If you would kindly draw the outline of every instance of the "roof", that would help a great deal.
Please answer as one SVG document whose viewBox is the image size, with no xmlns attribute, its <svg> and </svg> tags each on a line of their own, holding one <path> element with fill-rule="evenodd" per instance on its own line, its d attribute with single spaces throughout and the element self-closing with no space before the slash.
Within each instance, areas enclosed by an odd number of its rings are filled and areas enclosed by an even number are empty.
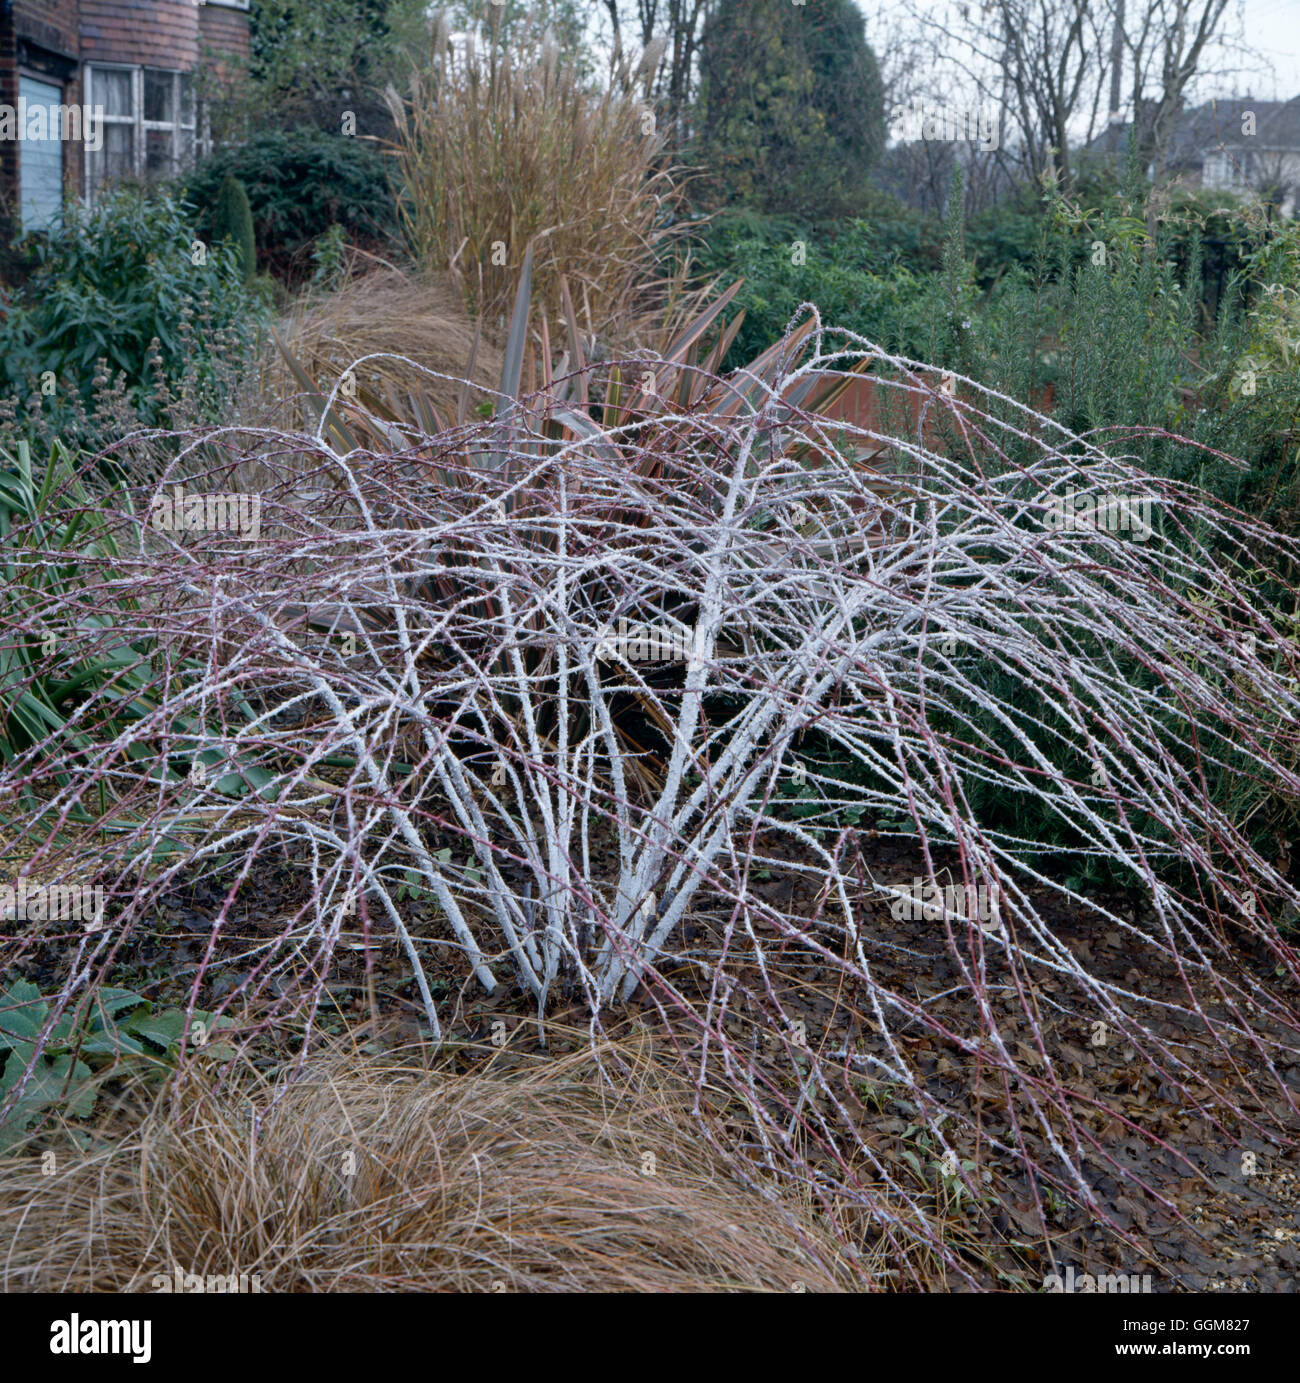
<svg viewBox="0 0 1300 1383">
<path fill-rule="evenodd" d="M 1168 147 L 1168 160 L 1171 165 L 1199 165 L 1207 154 L 1223 146 L 1228 149 L 1245 151 L 1292 150 L 1300 153 L 1300 96 L 1284 101 L 1271 101 L 1245 96 L 1211 100 L 1182 113 L 1175 121 Z M 1255 134 L 1243 135 L 1243 114 L 1253 111 L 1255 118 Z M 1104 149 L 1110 137 L 1109 130 L 1104 130 L 1087 146 L 1092 149 Z M 1129 126 L 1127 122 L 1123 128 L 1126 136 Z"/>
<path fill-rule="evenodd" d="M 1288 149 L 1300 150 L 1300 96 L 1285 102 L 1257 100 L 1248 96 L 1208 102 L 1183 114 L 1175 125 L 1170 143 L 1171 162 L 1189 161 L 1222 145 L 1228 148 L 1245 150 Z M 1243 135 L 1243 115 L 1252 111 L 1255 117 L 1255 134 Z"/>
</svg>

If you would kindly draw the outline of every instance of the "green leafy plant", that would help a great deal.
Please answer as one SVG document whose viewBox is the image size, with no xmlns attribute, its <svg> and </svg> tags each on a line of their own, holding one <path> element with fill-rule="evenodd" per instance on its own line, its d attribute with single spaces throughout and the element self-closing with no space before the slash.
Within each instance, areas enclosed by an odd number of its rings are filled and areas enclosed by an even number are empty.
<svg viewBox="0 0 1300 1383">
<path fill-rule="evenodd" d="M 77 635 L 76 603 L 90 582 L 93 562 L 117 558 L 117 548 L 103 521 L 90 513 L 93 501 L 83 482 L 75 474 L 66 448 L 55 442 L 42 474 L 34 471 L 29 446 L 23 441 L 12 456 L 0 453 L 9 468 L 0 472 L 0 538 L 5 556 L 3 591 L 0 595 L 0 621 L 7 630 L 27 630 L 27 637 L 8 640 L 0 648 L 0 756 L 9 761 L 21 750 L 54 734 L 66 734 L 74 745 L 89 745 L 88 735 L 71 724 L 73 710 L 98 692 L 116 702 L 123 717 L 141 714 L 148 708 L 140 699 L 148 680 L 147 659 L 128 647 L 85 639 L 85 633 L 111 633 L 112 620 L 104 614 L 87 614 Z M 44 560 L 50 554 L 66 556 L 66 562 Z"/>
<path fill-rule="evenodd" d="M 395 230 L 396 206 L 384 157 L 369 144 L 335 133 L 304 129 L 290 132 L 265 131 L 238 145 L 220 150 L 198 165 L 185 182 L 185 199 L 196 208 L 196 225 L 200 235 L 215 235 L 214 213 L 220 188 L 228 176 L 236 178 L 245 188 L 262 265 L 281 281 L 296 285 L 311 277 L 313 246 L 334 226 L 350 242 L 378 250 Z"/>
<path fill-rule="evenodd" d="M 96 585 L 106 571 L 115 573 L 123 555 L 97 498 L 62 443 L 54 443 L 43 469 L 35 469 L 27 442 L 20 443 L 13 455 L 0 451 L 0 737 L 0 762 L 10 762 L 31 747 L 59 742 L 81 757 L 112 738 L 126 725 L 147 718 L 157 710 L 163 645 L 156 637 L 125 636 L 120 628 L 146 620 L 137 600 L 122 592 L 105 593 Z M 197 755 L 210 767 L 219 757 L 215 750 L 198 748 L 205 729 L 199 716 L 183 715 L 173 722 L 181 755 Z M 271 774 L 254 764 L 216 779 L 216 790 L 235 795 L 267 786 Z M 203 669 L 193 660 L 170 658 L 170 676 L 199 677 Z M 189 758 L 168 771 L 173 782 L 190 772 Z M 252 719 L 252 709 L 242 702 L 235 712 Z"/>
<path fill-rule="evenodd" d="M 409 899 L 419 901 L 432 896 L 418 871 L 410 868 L 403 875 L 405 882 L 399 885 L 396 892 L 396 898 L 400 901 Z M 434 853 L 433 858 L 442 865 L 450 864 L 452 853 L 450 847 L 445 847 Z"/>
<path fill-rule="evenodd" d="M 939 246 L 922 240 L 919 225 L 911 224 L 916 246 L 911 253 L 896 253 L 897 239 L 907 237 L 908 224 L 899 208 L 884 204 L 867 219 L 843 221 L 829 228 L 815 228 L 797 218 L 757 216 L 751 213 L 718 216 L 701 241 L 698 260 L 703 273 L 726 281 L 743 280 L 736 303 L 746 314 L 725 366 L 740 366 L 783 332 L 802 301 L 815 301 L 825 321 L 840 323 L 889 349 L 930 359 L 938 355 L 945 312 L 940 281 L 930 271 L 938 261 Z"/>
<path fill-rule="evenodd" d="M 0 1147 L 12 1146 L 41 1116 L 54 1109 L 70 1117 L 87 1118 L 93 1114 L 99 1095 L 101 1074 L 128 1065 L 140 1070 L 163 1069 L 173 1063 L 177 1050 L 188 1031 L 191 1044 L 212 1058 L 227 1059 L 235 1053 L 229 1042 L 211 1040 L 214 1034 L 231 1025 L 231 1020 L 196 1009 L 189 1017 L 180 1009 L 157 1010 L 141 995 L 121 988 L 103 987 L 95 990 L 88 1004 L 66 1010 L 52 1029 L 24 1089 L 0 1123 Z M 30 1063 L 51 1015 L 50 1004 L 28 980 L 13 980 L 0 995 L 0 1050 L 4 1062 L 0 1075 L 0 1109 L 8 1102 Z"/>
<path fill-rule="evenodd" d="M 427 0 L 260 0 L 250 9 L 249 80 L 234 92 L 227 91 L 218 113 L 233 137 L 246 128 L 282 127 L 296 133 L 317 123 L 339 135 L 341 110 L 353 113 L 358 136 L 384 131 L 378 94 L 389 82 L 402 82 L 409 68 L 409 56 L 426 29 Z"/>
<path fill-rule="evenodd" d="M 850 0 L 811 0 L 795 8 L 784 0 L 734 0 L 712 7 L 701 37 L 700 151 L 719 203 L 741 202 L 768 211 L 789 211 L 821 217 L 855 209 L 868 172 L 885 143 L 883 94 L 876 58 L 865 40 L 863 14 Z"/>
<path fill-rule="evenodd" d="M 320 236 L 312 248 L 312 256 L 314 267 L 312 278 L 312 289 L 318 291 L 328 291 L 338 286 L 346 275 L 346 238 L 342 227 L 336 223 Z"/>
<path fill-rule="evenodd" d="M 245 282 L 251 281 L 257 271 L 257 255 L 251 210 L 247 193 L 242 183 L 233 173 L 227 173 L 219 189 L 213 213 L 213 235 L 218 242 L 228 241 L 235 247 Z"/>
<path fill-rule="evenodd" d="M 195 420 L 217 420 L 230 395 L 235 367 L 257 337 L 259 310 L 245 289 L 236 251 L 230 245 L 196 245 L 196 233 L 181 205 L 168 194 L 146 195 L 125 187 L 105 194 L 89 212 L 70 204 L 61 227 L 36 247 L 36 269 L 15 306 L 0 322 L 0 397 L 0 410 L 10 417 L 27 410 L 29 429 L 36 426 L 92 448 L 120 440 L 121 420 L 102 417 L 101 399 L 117 383 L 137 425 L 152 426 L 169 422 L 168 406 L 182 390 Z"/>
</svg>

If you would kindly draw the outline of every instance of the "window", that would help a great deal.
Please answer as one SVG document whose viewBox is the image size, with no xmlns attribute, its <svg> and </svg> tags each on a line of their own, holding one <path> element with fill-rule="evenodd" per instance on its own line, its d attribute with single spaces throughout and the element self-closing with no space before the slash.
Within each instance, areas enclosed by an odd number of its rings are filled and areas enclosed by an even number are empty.
<svg viewBox="0 0 1300 1383">
<path fill-rule="evenodd" d="M 102 146 L 96 151 L 87 150 L 87 187 L 92 200 L 103 185 L 120 178 L 166 179 L 183 170 L 193 159 L 198 121 L 192 75 L 155 69 L 92 66 L 86 69 L 87 105 L 102 108 L 104 125 Z"/>
<path fill-rule="evenodd" d="M 47 230 L 57 225 L 62 213 L 63 197 L 63 160 L 62 127 L 59 117 L 49 118 L 45 137 L 23 139 L 19 147 L 21 198 L 20 214 L 22 230 Z M 22 73 L 19 78 L 19 95 L 25 99 L 29 113 L 34 106 L 49 111 L 57 109 L 64 97 L 62 87 Z"/>
<path fill-rule="evenodd" d="M 1219 150 L 1206 155 L 1203 163 L 1202 182 L 1204 186 L 1215 188 L 1231 188 L 1243 186 L 1245 182 L 1244 171 L 1241 164 L 1249 158 L 1239 150 Z"/>
<path fill-rule="evenodd" d="M 135 106 L 134 74 L 129 70 L 87 69 L 87 105 L 95 112 L 101 106 L 103 111 L 103 132 L 100 150 L 87 153 L 87 185 L 92 197 L 105 182 L 132 175 L 135 169 L 134 143 L 135 125 Z"/>
</svg>

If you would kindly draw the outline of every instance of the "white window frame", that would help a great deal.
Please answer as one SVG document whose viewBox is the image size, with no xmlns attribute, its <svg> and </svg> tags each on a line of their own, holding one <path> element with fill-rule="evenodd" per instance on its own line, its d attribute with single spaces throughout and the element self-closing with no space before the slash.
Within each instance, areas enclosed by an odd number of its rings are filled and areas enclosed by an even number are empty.
<svg viewBox="0 0 1300 1383">
<path fill-rule="evenodd" d="M 146 173 L 146 131 L 172 131 L 170 163 L 164 176 L 174 176 L 181 171 L 180 132 L 188 129 L 193 135 L 192 149 L 195 157 L 203 152 L 205 122 L 199 110 L 198 96 L 194 85 L 197 74 L 168 69 L 147 68 L 152 76 L 169 76 L 172 80 L 172 108 L 175 118 L 171 123 L 145 120 L 144 90 L 146 67 L 123 64 L 96 63 L 84 65 L 83 73 L 86 105 L 93 109 L 97 103 L 96 78 L 100 72 L 128 73 L 131 78 L 132 116 L 103 116 L 104 125 L 130 125 L 133 129 L 131 144 L 131 176 L 142 179 Z M 86 149 L 84 171 L 87 202 L 93 203 L 97 191 L 92 172 L 93 154 Z M 181 97 L 183 77 L 191 82 L 191 121 L 185 121 Z"/>
<path fill-rule="evenodd" d="M 200 4 L 210 5 L 246 11 L 250 10 L 250 0 L 199 0 Z"/>
<path fill-rule="evenodd" d="M 93 111 L 97 103 L 96 74 L 100 72 L 134 73 L 131 87 L 133 115 L 128 116 L 103 116 L 104 125 L 129 125 L 133 127 L 131 163 L 133 172 L 140 166 L 140 143 L 139 118 L 142 95 L 140 69 L 114 64 L 87 64 L 83 70 L 83 87 L 84 99 L 87 109 Z M 98 190 L 94 182 L 92 169 L 94 156 L 88 148 L 84 154 L 84 180 L 85 196 L 88 203 L 93 203 Z"/>
<path fill-rule="evenodd" d="M 147 132 L 171 131 L 171 151 L 165 176 L 174 178 L 181 170 L 181 132 L 188 129 L 191 134 L 191 150 L 197 153 L 198 136 L 197 95 L 195 88 L 195 74 L 165 69 L 140 68 L 140 102 L 137 108 L 140 116 L 140 152 L 139 167 L 141 177 L 146 172 Z M 144 95 L 145 78 L 147 74 L 171 77 L 171 107 L 175 118 L 170 122 L 149 121 L 145 118 Z M 191 103 L 191 118 L 188 124 L 183 118 L 182 93 L 183 79 L 188 77 L 190 83 Z"/>
</svg>

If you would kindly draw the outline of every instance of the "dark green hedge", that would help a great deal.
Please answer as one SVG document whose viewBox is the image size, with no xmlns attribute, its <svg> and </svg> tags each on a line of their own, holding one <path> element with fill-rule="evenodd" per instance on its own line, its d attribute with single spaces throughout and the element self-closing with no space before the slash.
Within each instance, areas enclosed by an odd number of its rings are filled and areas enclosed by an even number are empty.
<svg viewBox="0 0 1300 1383">
<path fill-rule="evenodd" d="M 272 131 L 257 135 L 241 146 L 223 149 L 199 165 L 185 184 L 185 199 L 194 206 L 201 235 L 213 233 L 212 218 L 222 183 L 229 173 L 243 183 L 251 206 L 260 269 L 288 283 L 300 283 L 312 273 L 311 246 L 333 225 L 338 224 L 351 242 L 368 246 L 383 241 L 395 228 L 396 212 L 384 157 L 373 145 L 353 137 L 306 129 L 289 132 Z"/>
</svg>

